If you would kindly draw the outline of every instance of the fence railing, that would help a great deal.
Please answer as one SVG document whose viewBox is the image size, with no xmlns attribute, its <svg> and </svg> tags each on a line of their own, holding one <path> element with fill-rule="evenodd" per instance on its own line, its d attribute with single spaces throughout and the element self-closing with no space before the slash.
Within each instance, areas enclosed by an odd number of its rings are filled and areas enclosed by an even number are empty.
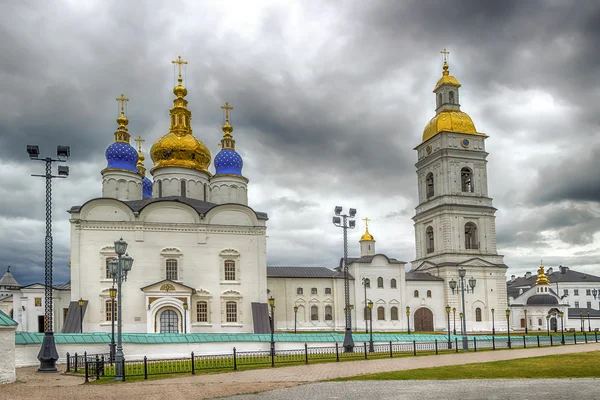
<svg viewBox="0 0 600 400">
<path fill-rule="evenodd" d="M 442 339 L 426 342 L 375 343 L 371 346 L 368 342 L 356 343 L 352 351 L 346 351 L 343 346 L 337 343 L 333 346 L 317 347 L 309 347 L 306 343 L 302 349 L 251 351 L 237 351 L 234 346 L 230 354 L 196 355 L 192 352 L 187 358 L 149 359 L 145 356 L 140 360 L 122 360 L 124 376 L 137 376 L 146 379 L 151 375 L 192 373 L 204 370 L 237 370 L 246 366 L 261 365 L 309 364 L 311 362 L 337 362 L 354 359 L 362 359 L 431 354 L 458 352 L 465 350 L 477 352 L 491 350 L 579 344 L 598 341 L 598 332 L 584 334 L 571 333 L 543 336 L 494 336 L 490 339 L 479 339 L 475 337 L 465 340 L 456 336 L 451 339 Z M 85 382 L 105 376 L 115 377 L 116 364 L 110 361 L 110 354 L 71 354 L 67 353 L 67 372 L 84 374 Z"/>
</svg>

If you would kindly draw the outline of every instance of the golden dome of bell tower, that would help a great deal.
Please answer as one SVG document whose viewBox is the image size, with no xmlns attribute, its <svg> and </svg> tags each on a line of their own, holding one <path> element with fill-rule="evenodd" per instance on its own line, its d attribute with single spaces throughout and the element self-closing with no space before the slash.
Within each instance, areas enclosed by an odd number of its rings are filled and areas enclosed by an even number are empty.
<svg viewBox="0 0 600 400">
<path fill-rule="evenodd" d="M 150 172 L 154 175 L 155 171 L 164 167 L 176 167 L 196 170 L 208 173 L 208 168 L 211 161 L 211 154 L 207 147 L 193 135 L 191 125 L 191 112 L 187 107 L 188 101 L 184 98 L 187 94 L 187 89 L 183 86 L 181 70 L 182 65 L 188 64 L 179 55 L 177 60 L 172 61 L 173 64 L 177 64 L 179 72 L 177 85 L 174 87 L 173 92 L 176 97 L 173 102 L 174 104 L 170 111 L 170 128 L 168 133 L 155 142 L 150 151 L 151 157 L 155 165 Z"/>
<path fill-rule="evenodd" d="M 375 255 L 375 240 L 373 236 L 369 233 L 368 226 L 370 219 L 366 217 L 362 219 L 365 221 L 365 233 L 361 236 L 360 243 L 361 253 L 361 257 L 366 256 L 371 256 Z"/>
</svg>

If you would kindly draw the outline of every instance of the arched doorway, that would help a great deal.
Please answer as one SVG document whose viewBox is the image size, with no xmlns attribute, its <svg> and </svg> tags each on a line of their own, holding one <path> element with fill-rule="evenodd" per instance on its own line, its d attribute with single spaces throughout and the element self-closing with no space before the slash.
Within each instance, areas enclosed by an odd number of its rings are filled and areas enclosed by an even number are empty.
<svg viewBox="0 0 600 400">
<path fill-rule="evenodd" d="M 161 312 L 159 319 L 160 319 L 160 333 L 179 333 L 179 316 L 175 310 L 168 309 Z"/>
<path fill-rule="evenodd" d="M 557 332 L 557 318 L 555 317 L 551 317 L 550 322 L 550 330 L 554 332 Z"/>
<path fill-rule="evenodd" d="M 434 332 L 433 315 L 432 311 L 427 308 L 423 307 L 416 310 L 414 314 L 414 326 L 415 331 L 424 332 Z"/>
</svg>

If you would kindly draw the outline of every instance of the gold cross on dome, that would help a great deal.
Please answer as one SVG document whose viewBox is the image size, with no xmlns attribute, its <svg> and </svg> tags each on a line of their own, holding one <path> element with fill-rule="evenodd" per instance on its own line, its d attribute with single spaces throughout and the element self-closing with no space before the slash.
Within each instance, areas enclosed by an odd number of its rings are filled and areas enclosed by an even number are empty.
<svg viewBox="0 0 600 400">
<path fill-rule="evenodd" d="M 368 222 L 372 220 L 373 219 L 369 219 L 368 217 L 363 218 L 364 222 L 365 220 L 366 227 L 368 230 Z"/>
<path fill-rule="evenodd" d="M 140 136 L 139 136 L 133 140 L 138 143 L 138 150 L 141 154 L 142 150 L 142 143 L 146 141 Z"/>
<path fill-rule="evenodd" d="M 443 51 L 440 51 L 441 54 L 443 54 L 444 61 L 446 64 L 447 60 L 447 55 L 451 53 L 449 52 L 444 48 Z"/>
<path fill-rule="evenodd" d="M 229 111 L 234 109 L 231 105 L 230 107 L 228 102 L 226 102 L 225 105 L 220 107 L 220 108 L 225 110 L 225 114 L 226 122 L 229 122 Z"/>
<path fill-rule="evenodd" d="M 117 101 L 121 103 L 121 113 L 124 115 L 125 102 L 128 102 L 129 100 L 129 99 L 124 97 L 124 94 L 120 94 L 122 95 L 118 98 L 116 98 Z"/>
<path fill-rule="evenodd" d="M 173 65 L 174 64 L 178 64 L 178 70 L 179 76 L 181 79 L 182 74 L 181 73 L 181 68 L 183 64 L 188 64 L 188 62 L 183 60 L 181 56 L 178 56 L 177 60 L 172 60 Z"/>
</svg>

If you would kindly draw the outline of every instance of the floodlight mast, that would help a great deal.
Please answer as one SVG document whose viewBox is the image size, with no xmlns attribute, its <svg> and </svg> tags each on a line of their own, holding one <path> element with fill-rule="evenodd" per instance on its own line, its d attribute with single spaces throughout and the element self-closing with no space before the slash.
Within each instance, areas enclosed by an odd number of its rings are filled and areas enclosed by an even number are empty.
<svg viewBox="0 0 600 400">
<path fill-rule="evenodd" d="M 350 291 L 349 284 L 348 261 L 347 229 L 355 229 L 355 221 L 353 220 L 356 215 L 356 209 L 352 208 L 349 209 L 349 214 L 342 214 L 343 207 L 337 205 L 334 209 L 335 216 L 333 218 L 333 223 L 334 225 L 343 229 L 343 244 L 344 248 L 343 267 L 344 278 L 345 300 L 345 332 L 344 343 L 343 345 L 346 352 L 353 352 L 354 344 L 352 336 L 352 308 L 350 304 Z"/>
</svg>

